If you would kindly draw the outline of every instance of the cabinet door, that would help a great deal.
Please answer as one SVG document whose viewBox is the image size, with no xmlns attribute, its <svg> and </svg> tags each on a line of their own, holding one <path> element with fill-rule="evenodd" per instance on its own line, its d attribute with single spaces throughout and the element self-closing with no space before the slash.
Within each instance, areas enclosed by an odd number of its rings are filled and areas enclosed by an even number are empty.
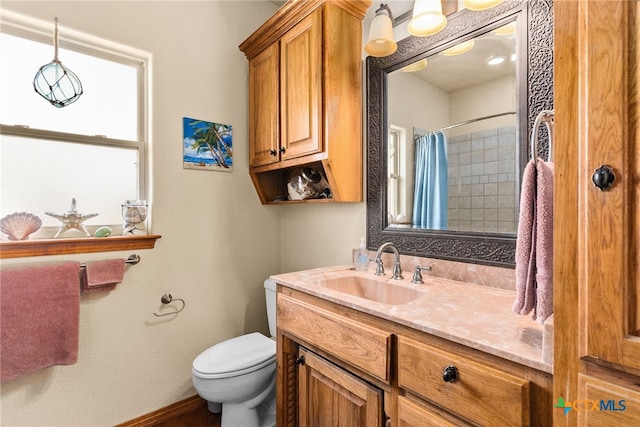
<svg viewBox="0 0 640 427">
<path fill-rule="evenodd" d="M 640 7 L 637 2 L 617 1 L 602 1 L 583 3 L 581 11 L 584 22 L 584 40 L 589 40 L 580 59 L 582 82 L 585 88 L 580 109 L 583 135 L 579 182 L 581 199 L 579 225 L 581 236 L 580 300 L 578 306 L 584 308 L 581 341 L 580 356 L 602 360 L 640 370 L 640 127 L 639 123 L 640 95 L 640 35 Z M 616 176 L 610 190 L 597 189 L 592 180 L 593 173 L 602 165 L 608 165 Z"/>
<path fill-rule="evenodd" d="M 322 151 L 320 122 L 322 114 L 321 100 L 322 34 L 322 19 L 321 10 L 317 10 L 299 23 L 280 39 L 281 92 L 280 98 L 281 118 L 281 136 L 280 141 L 281 158 L 284 160 Z"/>
<path fill-rule="evenodd" d="M 337 366 L 306 350 L 301 347 L 299 355 L 304 357 L 304 363 L 299 364 L 298 381 L 298 396 L 299 426 L 322 427 L 382 426 L 382 392 L 364 381 Z"/>
<path fill-rule="evenodd" d="M 577 414 L 578 425 L 588 427 L 604 427 L 637 426 L 640 420 L 640 393 L 631 389 L 624 387 L 586 375 L 579 375 L 579 399 L 574 402 L 567 402 L 565 412 L 565 417 L 572 411 Z"/>
<path fill-rule="evenodd" d="M 249 114 L 250 166 L 259 166 L 279 161 L 278 147 L 279 129 L 279 78 L 278 43 L 276 42 L 263 51 L 249 62 Z"/>
</svg>

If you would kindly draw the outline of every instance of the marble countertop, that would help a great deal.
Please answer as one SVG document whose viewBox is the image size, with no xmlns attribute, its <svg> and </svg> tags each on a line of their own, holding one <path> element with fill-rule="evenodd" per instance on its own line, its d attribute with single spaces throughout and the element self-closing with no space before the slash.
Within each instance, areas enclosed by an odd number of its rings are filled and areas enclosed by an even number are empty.
<svg viewBox="0 0 640 427">
<path fill-rule="evenodd" d="M 518 316 L 511 309 L 516 295 L 514 291 L 466 283 L 423 275 L 424 284 L 417 285 L 411 284 L 411 273 L 405 272 L 403 280 L 391 280 L 389 275 L 382 277 L 375 276 L 372 271 L 354 271 L 348 266 L 337 266 L 282 274 L 271 276 L 277 283 L 296 290 L 430 334 L 548 373 L 552 373 L 552 364 L 549 357 L 543 357 L 543 353 L 548 353 L 548 349 L 543 349 L 544 326 L 533 321 L 530 316 Z M 354 276 L 363 279 L 379 280 L 389 284 L 419 291 L 419 296 L 410 302 L 396 305 L 387 304 L 351 295 L 328 287 L 322 284 Z M 552 341 L 551 337 L 544 339 L 546 345 Z"/>
</svg>

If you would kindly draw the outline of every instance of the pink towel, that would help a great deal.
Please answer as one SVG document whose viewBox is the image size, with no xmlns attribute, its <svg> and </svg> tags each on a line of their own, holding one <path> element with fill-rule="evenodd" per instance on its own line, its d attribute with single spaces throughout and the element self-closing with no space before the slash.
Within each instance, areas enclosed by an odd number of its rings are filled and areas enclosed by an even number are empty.
<svg viewBox="0 0 640 427">
<path fill-rule="evenodd" d="M 516 299 L 513 306 L 513 311 L 522 315 L 529 314 L 533 309 L 533 319 L 542 324 L 553 312 L 553 176 L 554 172 L 553 163 L 538 160 L 536 165 L 531 161 L 526 165 L 523 177 L 520 206 L 520 213 L 516 246 Z"/>
<path fill-rule="evenodd" d="M 55 365 L 69 365 L 77 362 L 79 334 L 79 263 L 66 261 L 46 264 L 18 264 L 1 266 L 0 275 L 0 320 L 1 324 L 0 353 L 0 381 L 11 380 L 28 373 Z"/>
<path fill-rule="evenodd" d="M 533 318 L 542 325 L 546 319 L 553 314 L 553 195 L 554 167 L 553 163 L 539 160 L 537 167 L 538 186 L 536 210 L 536 303 Z"/>
<path fill-rule="evenodd" d="M 537 173 L 533 162 L 529 162 L 526 166 L 523 175 L 520 199 L 520 209 L 517 234 L 516 249 L 516 287 L 517 295 L 512 311 L 522 315 L 528 314 L 535 307 L 535 285 L 536 215 L 536 185 Z"/>
<path fill-rule="evenodd" d="M 106 291 L 110 291 L 114 289 L 118 283 L 122 282 L 124 275 L 125 259 L 110 259 L 108 260 L 86 262 L 85 273 L 82 277 L 82 290 L 86 293 Z"/>
</svg>

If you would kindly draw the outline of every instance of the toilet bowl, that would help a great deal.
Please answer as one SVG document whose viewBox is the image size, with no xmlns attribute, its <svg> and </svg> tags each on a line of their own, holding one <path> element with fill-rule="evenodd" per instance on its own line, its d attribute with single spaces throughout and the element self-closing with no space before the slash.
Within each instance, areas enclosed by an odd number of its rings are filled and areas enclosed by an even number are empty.
<svg viewBox="0 0 640 427">
<path fill-rule="evenodd" d="M 222 412 L 221 427 L 275 427 L 275 386 L 276 364 L 276 343 L 274 339 L 255 332 L 226 340 L 209 348 L 196 357 L 192 365 L 193 386 L 201 397 L 208 401 L 210 412 Z M 270 332 L 275 336 L 275 282 L 268 279 L 264 283 Z"/>
</svg>

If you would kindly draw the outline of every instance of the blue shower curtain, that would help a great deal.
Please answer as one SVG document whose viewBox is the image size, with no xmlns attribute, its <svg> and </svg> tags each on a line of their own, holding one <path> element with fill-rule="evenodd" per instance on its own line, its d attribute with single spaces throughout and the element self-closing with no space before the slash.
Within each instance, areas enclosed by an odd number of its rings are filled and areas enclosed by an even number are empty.
<svg viewBox="0 0 640 427">
<path fill-rule="evenodd" d="M 445 136 L 440 130 L 420 137 L 416 140 L 415 165 L 416 174 L 415 179 L 413 226 L 432 229 L 447 229 L 448 191 L 448 180 L 446 140 Z"/>
</svg>

